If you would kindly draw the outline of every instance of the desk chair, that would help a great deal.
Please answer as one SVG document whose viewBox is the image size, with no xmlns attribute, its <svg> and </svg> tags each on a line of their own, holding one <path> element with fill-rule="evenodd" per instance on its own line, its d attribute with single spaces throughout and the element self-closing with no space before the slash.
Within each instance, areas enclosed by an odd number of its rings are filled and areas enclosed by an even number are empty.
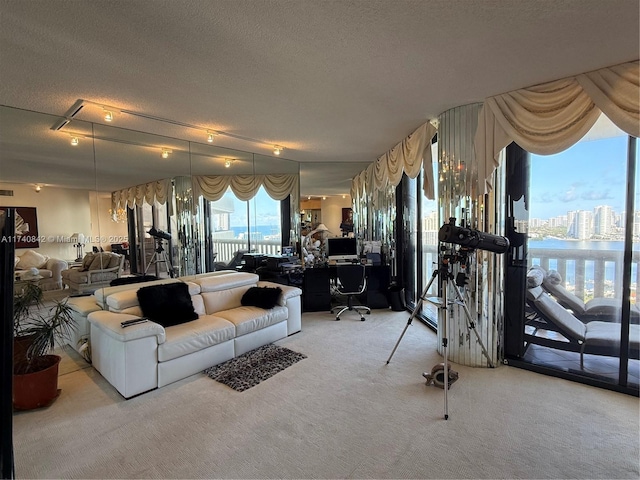
<svg viewBox="0 0 640 480">
<path fill-rule="evenodd" d="M 341 314 L 348 310 L 355 311 L 360 314 L 361 321 L 365 320 L 362 311 L 370 315 L 370 307 L 362 305 L 354 305 L 353 300 L 354 296 L 360 295 L 366 291 L 366 285 L 365 266 L 360 264 L 355 264 L 351 265 L 336 265 L 337 283 L 336 294 L 347 297 L 347 305 L 342 305 L 331 308 L 331 314 L 336 310 L 340 309 L 336 316 L 336 321 L 340 319 Z"/>
</svg>

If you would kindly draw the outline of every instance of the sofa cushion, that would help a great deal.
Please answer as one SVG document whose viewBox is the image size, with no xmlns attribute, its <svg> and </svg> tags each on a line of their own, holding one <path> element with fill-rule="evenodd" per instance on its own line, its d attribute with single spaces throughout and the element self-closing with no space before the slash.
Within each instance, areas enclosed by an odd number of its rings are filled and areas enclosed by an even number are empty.
<svg viewBox="0 0 640 480">
<path fill-rule="evenodd" d="M 236 336 L 244 335 L 281 322 L 286 320 L 288 316 L 288 309 L 285 307 L 277 306 L 269 310 L 265 310 L 258 307 L 242 306 L 235 308 L 218 312 L 215 315 L 225 319 L 232 323 L 236 326 Z"/>
<path fill-rule="evenodd" d="M 278 287 L 250 287 L 244 294 L 241 299 L 241 304 L 244 306 L 253 306 L 265 309 L 270 309 L 277 305 L 280 297 L 282 293 L 282 289 Z"/>
<path fill-rule="evenodd" d="M 198 314 L 195 312 L 187 284 L 179 282 L 169 284 L 148 286 L 140 288 L 137 292 L 138 301 L 145 316 L 165 327 L 176 325 L 193 320 L 198 319 Z"/>
<path fill-rule="evenodd" d="M 82 261 L 82 265 L 80 269 L 84 271 L 88 270 L 92 263 L 94 258 L 94 253 L 88 252 L 84 257 Z"/>
<path fill-rule="evenodd" d="M 241 306 L 241 298 L 250 287 L 249 285 L 245 285 L 212 292 L 205 292 L 201 293 L 206 311 L 209 314 L 213 314 L 219 311 L 232 309 Z"/>
<path fill-rule="evenodd" d="M 113 268 L 119 265 L 120 258 L 117 254 L 113 254 L 108 252 L 102 252 L 94 254 L 93 259 L 87 270 L 100 270 L 104 269 Z"/>
<path fill-rule="evenodd" d="M 142 284 L 129 284 L 114 286 L 110 286 L 99 290 L 95 292 L 96 301 L 103 309 L 118 312 L 130 307 L 138 305 L 137 292 L 138 289 L 145 286 L 169 283 L 175 283 L 180 281 L 179 279 L 171 278 L 154 281 Z"/>
<path fill-rule="evenodd" d="M 235 287 L 248 286 L 255 286 L 259 280 L 259 276 L 255 274 L 246 272 L 220 272 L 220 275 L 209 275 L 202 277 L 196 277 L 191 280 L 200 285 L 202 293 L 220 291 Z"/>
<path fill-rule="evenodd" d="M 165 342 L 158 347 L 158 360 L 162 362 L 166 361 L 196 352 L 211 346 L 233 339 L 235 336 L 235 326 L 230 322 L 224 319 L 214 315 L 206 315 L 194 320 L 178 325 L 171 326 L 165 329 L 166 338 Z"/>
<path fill-rule="evenodd" d="M 24 270 L 32 268 L 39 268 L 44 267 L 49 257 L 46 256 L 32 250 L 28 250 L 20 256 L 20 259 L 16 267 L 21 270 Z"/>
</svg>

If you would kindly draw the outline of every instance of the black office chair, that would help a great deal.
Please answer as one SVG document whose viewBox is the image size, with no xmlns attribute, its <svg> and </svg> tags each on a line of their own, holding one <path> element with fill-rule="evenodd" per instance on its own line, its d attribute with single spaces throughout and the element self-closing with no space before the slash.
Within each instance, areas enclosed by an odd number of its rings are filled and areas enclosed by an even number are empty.
<svg viewBox="0 0 640 480">
<path fill-rule="evenodd" d="M 338 309 L 340 309 L 336 316 L 336 321 L 340 319 L 341 314 L 347 311 L 356 311 L 361 316 L 361 321 L 365 320 L 362 311 L 364 311 L 369 315 L 371 310 L 368 306 L 360 305 L 354 305 L 353 300 L 355 296 L 360 295 L 366 290 L 366 285 L 365 266 L 360 264 L 355 264 L 351 265 L 337 265 L 337 283 L 336 294 L 347 297 L 347 305 L 336 306 L 331 309 L 331 313 Z"/>
</svg>

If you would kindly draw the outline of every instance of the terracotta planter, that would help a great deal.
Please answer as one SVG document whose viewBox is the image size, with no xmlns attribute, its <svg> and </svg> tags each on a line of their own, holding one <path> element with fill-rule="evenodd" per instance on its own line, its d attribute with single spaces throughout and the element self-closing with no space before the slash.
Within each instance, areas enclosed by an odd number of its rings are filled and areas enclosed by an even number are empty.
<svg viewBox="0 0 640 480">
<path fill-rule="evenodd" d="M 14 337 L 13 349 L 13 361 L 14 365 L 19 362 L 26 361 L 27 357 L 27 351 L 36 335 L 30 335 L 28 336 L 24 336 Z"/>
<path fill-rule="evenodd" d="M 57 387 L 58 385 L 58 373 L 61 357 L 56 355 L 45 355 L 34 360 L 32 367 L 37 370 L 29 373 L 19 374 L 14 373 L 13 378 L 13 405 L 15 409 L 22 410 L 27 410 L 44 407 L 51 405 L 59 395 L 60 391 Z"/>
</svg>

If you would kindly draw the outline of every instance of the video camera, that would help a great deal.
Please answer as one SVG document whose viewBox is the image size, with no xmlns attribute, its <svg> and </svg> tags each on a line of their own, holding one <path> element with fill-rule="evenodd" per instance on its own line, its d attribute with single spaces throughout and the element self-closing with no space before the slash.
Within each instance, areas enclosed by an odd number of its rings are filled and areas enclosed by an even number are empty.
<svg viewBox="0 0 640 480">
<path fill-rule="evenodd" d="M 438 235 L 439 242 L 458 244 L 469 249 L 479 249 L 501 254 L 506 253 L 510 245 L 508 238 L 501 236 L 494 235 L 455 225 L 456 218 L 450 216 L 449 223 L 444 224 L 440 229 Z"/>
<path fill-rule="evenodd" d="M 149 235 L 158 239 L 171 240 L 171 234 L 157 229 L 153 226 L 148 232 Z"/>
</svg>

